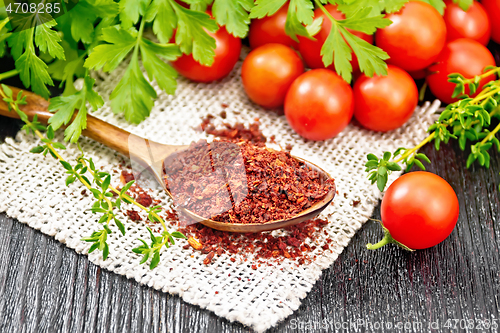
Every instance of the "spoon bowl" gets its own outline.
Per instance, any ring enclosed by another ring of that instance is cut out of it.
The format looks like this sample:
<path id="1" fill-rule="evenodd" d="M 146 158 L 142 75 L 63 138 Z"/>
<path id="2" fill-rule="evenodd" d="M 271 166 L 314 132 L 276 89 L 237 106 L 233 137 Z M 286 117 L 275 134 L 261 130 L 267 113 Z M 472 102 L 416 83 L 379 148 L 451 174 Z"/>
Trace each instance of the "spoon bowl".
<path id="1" fill-rule="evenodd" d="M 87 115 L 87 127 L 82 134 L 105 145 L 129 158 L 134 162 L 139 164 L 142 168 L 150 170 L 156 181 L 160 184 L 170 197 L 175 198 L 167 187 L 163 179 L 164 161 L 173 155 L 187 149 L 189 145 L 173 145 L 161 144 L 135 135 L 92 116 Z M 291 218 L 280 220 L 275 220 L 263 223 L 230 223 L 215 221 L 199 215 L 185 208 L 178 207 L 182 212 L 195 221 L 214 229 L 231 232 L 246 233 L 259 232 L 281 228 L 297 224 L 315 217 L 331 203 L 336 193 L 334 186 L 320 201 Z M 47 124 L 53 114 L 48 111 L 49 102 L 36 94 L 29 92 L 22 92 L 27 98 L 27 104 L 20 107 L 28 116 L 30 120 L 37 114 L 38 121 Z M 292 156 L 292 158 L 304 163 L 312 169 L 318 172 L 323 181 L 331 179 L 330 175 L 324 170 L 310 162 L 298 157 Z M 15 118 L 19 118 L 16 112 L 9 112 L 6 103 L 0 102 L 0 115 Z M 20 89 L 10 87 L 16 96 Z"/>

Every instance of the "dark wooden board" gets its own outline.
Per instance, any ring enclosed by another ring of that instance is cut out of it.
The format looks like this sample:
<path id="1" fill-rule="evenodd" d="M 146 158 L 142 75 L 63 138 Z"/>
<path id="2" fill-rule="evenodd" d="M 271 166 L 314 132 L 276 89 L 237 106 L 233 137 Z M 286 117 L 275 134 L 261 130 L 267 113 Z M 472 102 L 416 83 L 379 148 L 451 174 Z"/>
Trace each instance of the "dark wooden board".
<path id="1" fill-rule="evenodd" d="M 447 240 L 431 249 L 409 253 L 391 245 L 375 251 L 365 250 L 365 243 L 378 241 L 383 234 L 376 222 L 366 223 L 333 265 L 324 272 L 299 309 L 270 332 L 294 332 L 299 331 L 324 332 L 343 327 L 348 331 L 396 331 L 386 327 L 390 324 L 410 325 L 408 332 L 429 331 L 429 325 L 439 325 L 433 331 L 441 331 L 447 320 L 459 320 L 458 325 L 472 322 L 476 328 L 486 319 L 499 321 L 500 317 L 500 214 L 499 210 L 500 156 L 493 153 L 491 169 L 474 166 L 470 170 L 465 169 L 466 154 L 453 145 L 447 145 L 437 152 L 430 146 L 423 148 L 433 162 L 429 170 L 445 178 L 456 190 L 460 203 L 460 217 L 456 228 Z M 142 286 L 136 282 L 102 269 L 89 262 L 86 256 L 79 255 L 56 240 L 0 213 L 0 332 L 247 332 L 251 330 L 238 323 L 232 323 L 196 306 L 188 304 L 177 297 Z M 18 130 L 19 122 L 0 117 L 0 136 L 12 135 Z M 373 218 L 380 218 L 378 207 Z M 329 329 L 325 331 L 325 319 Z M 491 329 L 475 331 L 499 331 Z"/>

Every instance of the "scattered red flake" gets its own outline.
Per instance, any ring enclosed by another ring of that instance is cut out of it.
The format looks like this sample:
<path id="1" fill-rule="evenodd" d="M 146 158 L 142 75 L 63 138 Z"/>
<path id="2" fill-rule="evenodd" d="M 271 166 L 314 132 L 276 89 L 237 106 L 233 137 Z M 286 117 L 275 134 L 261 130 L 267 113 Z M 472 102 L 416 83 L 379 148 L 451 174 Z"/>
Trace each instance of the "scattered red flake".
<path id="1" fill-rule="evenodd" d="M 229 105 L 225 103 L 221 103 L 221 107 L 223 108 L 227 108 Z"/>
<path id="2" fill-rule="evenodd" d="M 213 251 L 211 252 L 210 252 L 204 260 L 203 262 L 205 265 L 209 265 L 211 262 L 215 254 L 215 252 Z"/>
<path id="3" fill-rule="evenodd" d="M 220 292 L 216 291 L 215 290 L 215 294 L 218 294 Z"/>
<path id="4" fill-rule="evenodd" d="M 85 189 L 83 189 L 81 193 L 82 196 L 89 196 L 87 194 L 87 190 Z"/>
<path id="5" fill-rule="evenodd" d="M 138 212 L 134 210 L 127 210 L 126 213 L 131 220 L 134 221 L 141 221 L 142 219 Z"/>
<path id="6" fill-rule="evenodd" d="M 150 207 L 153 201 L 150 195 L 144 192 L 140 192 L 142 193 L 139 193 L 136 199 L 135 199 L 137 202 L 145 207 Z"/>
<path id="7" fill-rule="evenodd" d="M 291 151 L 293 149 L 293 145 L 289 143 L 287 144 L 286 144 L 285 148 L 287 151 Z"/>
<path id="8" fill-rule="evenodd" d="M 251 267 L 254 271 L 255 269 L 256 271 L 257 267 L 256 265 L 252 265 Z"/>
<path id="9" fill-rule="evenodd" d="M 135 179 L 134 178 L 133 174 L 127 171 L 123 170 L 122 171 L 120 176 L 120 180 L 122 184 L 126 184 L 131 181 Z"/>
<path id="10" fill-rule="evenodd" d="M 227 117 L 227 113 L 225 110 L 220 113 L 220 117 L 223 119 L 226 119 Z"/>
<path id="11" fill-rule="evenodd" d="M 352 206 L 355 207 L 359 205 L 360 201 L 361 200 L 355 200 L 352 202 Z"/>

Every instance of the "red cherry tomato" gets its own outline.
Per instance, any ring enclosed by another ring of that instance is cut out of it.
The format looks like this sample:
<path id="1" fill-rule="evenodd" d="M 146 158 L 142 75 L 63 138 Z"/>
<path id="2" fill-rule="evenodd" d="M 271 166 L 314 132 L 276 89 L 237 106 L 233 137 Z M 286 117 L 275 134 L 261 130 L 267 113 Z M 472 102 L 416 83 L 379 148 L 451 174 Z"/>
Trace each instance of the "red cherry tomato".
<path id="1" fill-rule="evenodd" d="M 482 0 L 481 3 L 488 15 L 491 26 L 491 39 L 500 44 L 500 0 Z"/>
<path id="2" fill-rule="evenodd" d="M 436 9 L 429 4 L 419 1 L 410 1 L 399 12 L 390 14 L 385 17 L 393 21 L 389 26 L 378 30 L 375 36 L 376 45 L 386 51 L 391 58 L 386 61 L 407 71 L 416 71 L 424 68 L 432 64 L 444 46 L 446 41 L 446 26 L 442 17 Z"/>
<path id="3" fill-rule="evenodd" d="M 289 124 L 298 134 L 307 139 L 312 140 L 325 140 L 334 137 L 346 127 L 352 118 L 354 106 L 352 88 L 342 78 L 332 71 L 327 69 L 313 69 L 299 76 L 292 84 L 286 96 L 284 106 L 284 111 Z"/>
<path id="4" fill-rule="evenodd" d="M 463 75 L 467 78 L 472 78 L 483 73 L 483 69 L 487 66 L 494 66 L 495 62 L 494 58 L 489 50 L 481 44 L 473 40 L 469 39 L 461 38 L 448 43 L 436 60 L 436 64 L 430 66 L 428 70 L 429 74 L 426 79 L 430 89 L 434 95 L 442 101 L 449 104 L 455 102 L 458 98 L 451 98 L 456 84 L 448 82 L 448 75 L 452 73 L 459 73 Z M 495 79 L 495 75 L 491 75 L 481 80 L 479 88 L 473 97 L 480 91 L 482 86 L 488 82 Z M 464 91 L 468 94 L 470 89 L 466 86 Z"/>
<path id="5" fill-rule="evenodd" d="M 355 102 L 354 117 L 365 127 L 371 130 L 378 131 L 389 131 L 400 127 L 410 118 L 418 102 L 418 90 L 416 85 L 410 75 L 403 70 L 393 65 L 388 65 L 388 76 L 380 76 L 368 77 L 363 74 L 356 82 L 353 89 Z"/>
<path id="6" fill-rule="evenodd" d="M 331 22 L 319 8 L 314 11 L 314 18 L 316 19 L 322 16 L 323 20 L 321 30 L 313 37 L 317 40 L 311 40 L 305 37 L 299 36 L 299 51 L 308 67 L 313 68 L 325 68 L 322 60 L 321 49 L 331 30 Z M 325 9 L 336 19 L 341 20 L 345 19 L 345 15 L 337 9 L 337 6 L 329 4 L 330 5 L 325 5 Z M 373 36 L 359 32 L 346 29 L 371 44 L 373 43 Z M 355 55 L 353 52 L 351 63 L 353 67 L 353 71 L 359 70 L 359 65 Z M 335 70 L 334 64 L 332 64 L 326 68 Z"/>
<path id="7" fill-rule="evenodd" d="M 388 229 L 393 239 L 412 249 L 424 249 L 434 246 L 446 239 L 455 227 L 459 214 L 459 205 L 457 197 L 452 187 L 442 178 L 430 172 L 418 171 L 405 174 L 392 183 L 384 195 L 381 206 L 381 216 L 383 225 Z"/>
<path id="8" fill-rule="evenodd" d="M 215 55 L 213 64 L 210 66 L 205 66 L 194 60 L 193 55 L 183 55 L 171 63 L 174 68 L 183 76 L 191 80 L 199 82 L 208 82 L 221 79 L 225 77 L 230 73 L 237 62 L 238 61 L 241 49 L 241 41 L 240 39 L 229 34 L 224 27 L 220 27 L 219 30 L 214 33 L 208 32 L 209 35 L 215 39 L 216 43 Z"/>
<path id="9" fill-rule="evenodd" d="M 285 33 L 285 24 L 287 16 L 288 7 L 288 3 L 285 3 L 276 13 L 271 16 L 267 16 L 261 19 L 256 19 L 252 20 L 249 31 L 249 43 L 251 48 L 253 49 L 268 43 L 277 43 L 292 47 L 296 49 L 298 48 L 298 43 Z"/>
<path id="10" fill-rule="evenodd" d="M 241 73 L 242 82 L 245 90 L 249 98 L 254 102 L 266 108 L 274 108 L 283 105 L 287 91 L 294 80 L 304 72 L 304 67 L 301 59 L 297 53 L 289 47 L 281 44 L 272 43 L 263 45 L 251 51 L 245 59 L 242 66 Z"/>
<path id="11" fill-rule="evenodd" d="M 488 16 L 482 5 L 478 1 L 473 1 L 468 11 L 464 11 L 456 4 L 449 0 L 445 0 L 446 8 L 443 17 L 446 23 L 447 35 L 447 41 L 451 41 L 460 38 L 468 38 L 473 39 L 484 45 L 487 45 L 489 41 L 491 33 L 491 29 Z"/>

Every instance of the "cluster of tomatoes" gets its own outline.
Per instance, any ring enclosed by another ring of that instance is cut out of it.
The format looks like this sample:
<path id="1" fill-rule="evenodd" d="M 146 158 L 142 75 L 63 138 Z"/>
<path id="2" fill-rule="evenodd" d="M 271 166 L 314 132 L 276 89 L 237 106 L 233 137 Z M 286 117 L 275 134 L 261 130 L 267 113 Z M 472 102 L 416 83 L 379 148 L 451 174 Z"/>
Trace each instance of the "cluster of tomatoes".
<path id="1" fill-rule="evenodd" d="M 467 12 L 451 1 L 447 0 L 444 17 L 432 6 L 420 1 L 410 1 L 398 12 L 386 15 L 393 23 L 371 35 L 355 31 L 350 32 L 370 43 L 374 43 L 388 54 L 388 75 L 369 77 L 359 72 L 358 61 L 353 53 L 351 62 L 356 80 L 352 87 L 335 73 L 333 64 L 325 68 L 322 61 L 321 48 L 330 32 L 332 23 L 319 8 L 315 10 L 315 18 L 323 18 L 321 29 L 314 36 L 314 40 L 299 36 L 299 42 L 295 41 L 284 32 L 288 7 L 287 3 L 272 16 L 251 21 L 249 35 L 249 43 L 252 50 L 244 60 L 241 72 L 243 86 L 250 100 L 266 108 L 277 108 L 282 106 L 289 124 L 300 135 L 309 140 L 325 140 L 333 137 L 343 130 L 354 116 L 362 126 L 374 131 L 387 131 L 400 127 L 410 118 L 418 101 L 418 90 L 414 80 L 425 78 L 432 93 L 444 102 L 451 103 L 454 84 L 448 82 L 448 74 L 459 73 L 468 78 L 481 74 L 486 66 L 495 66 L 495 61 L 491 53 L 485 46 L 491 38 L 500 44 L 500 0 L 484 0 L 480 3 L 474 1 Z M 221 79 L 230 73 L 239 58 L 242 40 L 231 35 L 223 27 L 214 33 L 208 33 L 216 39 L 215 62 L 209 67 L 201 65 L 189 55 L 184 55 L 171 64 L 180 74 L 194 81 L 205 82 Z M 336 19 L 345 19 L 344 15 L 333 5 L 325 5 L 328 12 Z M 496 78 L 492 76 L 483 79 L 480 86 Z M 305 66 L 312 69 L 305 72 Z"/>

